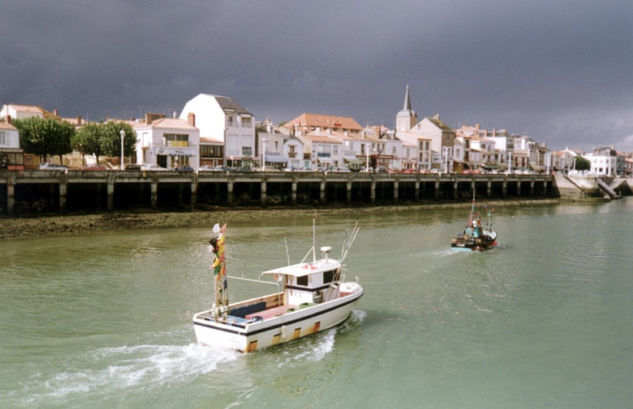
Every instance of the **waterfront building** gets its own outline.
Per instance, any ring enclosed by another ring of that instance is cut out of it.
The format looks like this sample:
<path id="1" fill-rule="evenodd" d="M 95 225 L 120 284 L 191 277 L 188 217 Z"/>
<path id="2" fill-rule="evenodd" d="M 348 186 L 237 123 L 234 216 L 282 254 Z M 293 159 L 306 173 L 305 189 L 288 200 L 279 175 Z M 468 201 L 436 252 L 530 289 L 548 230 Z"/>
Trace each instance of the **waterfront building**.
<path id="1" fill-rule="evenodd" d="M 20 119 L 24 119 L 32 117 L 45 118 L 57 118 L 56 113 L 52 113 L 38 106 L 31 105 L 9 104 L 5 104 L 0 111 L 0 118 Z"/>
<path id="2" fill-rule="evenodd" d="M 10 123 L 10 117 L 8 117 L 4 120 L 0 121 L 0 169 L 24 169 L 24 155 L 23 151 L 20 147 L 19 136 L 19 131 L 15 126 Z"/>
<path id="3" fill-rule="evenodd" d="M 300 170 L 305 169 L 309 169 L 311 161 L 310 156 L 306 156 L 304 149 L 304 143 L 298 138 L 294 136 L 289 136 L 284 140 L 283 151 L 283 155 L 287 160 L 286 168 Z"/>
<path id="4" fill-rule="evenodd" d="M 303 143 L 304 151 L 310 159 L 308 163 L 307 159 L 304 164 L 304 168 L 313 170 L 318 169 L 331 169 L 344 167 L 344 144 L 338 139 L 320 130 L 316 130 L 303 135 L 295 133 L 295 137 Z"/>
<path id="5" fill-rule="evenodd" d="M 574 164 L 575 158 L 578 154 L 577 152 L 568 148 L 564 148 L 566 149 L 552 152 L 552 170 L 561 170 L 567 172 L 574 168 Z"/>
<path id="6" fill-rule="evenodd" d="M 165 168 L 177 168 L 181 166 L 187 166 L 197 170 L 200 165 L 200 131 L 196 126 L 196 119 L 194 114 L 190 113 L 187 120 L 172 118 L 166 118 L 162 115 L 146 114 L 145 121 L 136 121 L 130 122 L 137 135 L 136 154 L 137 164 L 156 165 Z"/>
<path id="7" fill-rule="evenodd" d="M 228 97 L 208 94 L 199 94 L 186 103 L 180 115 L 180 119 L 187 120 L 190 113 L 195 115 L 196 125 L 200 133 L 200 137 L 204 142 L 205 162 L 214 165 L 225 164 L 229 166 L 246 166 L 252 164 L 255 160 L 255 150 L 256 146 L 255 133 L 255 116 L 242 106 Z M 216 148 L 222 144 L 223 150 Z M 221 153 L 222 157 L 214 156 Z"/>
<path id="8" fill-rule="evenodd" d="M 257 138 L 257 159 L 261 167 L 272 167 L 278 169 L 282 169 L 288 166 L 288 158 L 284 153 L 284 146 L 285 142 L 290 136 L 281 133 L 275 128 L 270 120 L 268 118 L 256 128 L 257 132 L 256 136 Z"/>
<path id="9" fill-rule="evenodd" d="M 589 172 L 590 174 L 600 176 L 617 176 L 617 153 L 613 147 L 600 147 L 598 148 L 594 148 L 593 152 L 584 154 L 583 157 L 590 161 L 591 166 Z"/>
<path id="10" fill-rule="evenodd" d="M 284 124 L 283 126 L 296 134 L 305 134 L 316 131 L 328 131 L 336 133 L 341 133 L 353 136 L 359 136 L 363 128 L 351 117 L 310 113 L 302 113 L 302 114 Z"/>

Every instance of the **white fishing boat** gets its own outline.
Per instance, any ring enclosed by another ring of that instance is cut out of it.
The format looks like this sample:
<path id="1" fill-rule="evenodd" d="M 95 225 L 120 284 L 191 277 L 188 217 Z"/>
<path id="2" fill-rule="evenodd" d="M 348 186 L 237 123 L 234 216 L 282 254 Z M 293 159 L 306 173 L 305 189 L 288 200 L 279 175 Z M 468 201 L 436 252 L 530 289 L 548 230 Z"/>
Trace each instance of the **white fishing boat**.
<path id="1" fill-rule="evenodd" d="M 343 262 L 358 232 L 358 222 L 343 246 L 339 260 L 328 257 L 332 247 L 321 247 L 322 257 L 317 260 L 313 236 L 313 246 L 300 263 L 265 271 L 260 275 L 272 277 L 276 285 L 281 286 L 281 291 L 232 304 L 228 304 L 228 292 L 227 277 L 243 279 L 226 275 L 224 251 L 225 228 L 213 227 L 217 235 L 211 242 L 216 258 L 212 267 L 215 275 L 214 286 L 215 297 L 212 309 L 195 314 L 193 318 L 194 330 L 199 343 L 210 346 L 234 349 L 245 352 L 250 352 L 286 342 L 336 326 L 346 320 L 350 315 L 356 303 L 363 294 L 363 289 L 358 282 L 345 282 L 342 272 Z M 304 261 L 312 253 L 312 262 Z M 252 281 L 272 283 L 264 280 L 248 280 Z"/>

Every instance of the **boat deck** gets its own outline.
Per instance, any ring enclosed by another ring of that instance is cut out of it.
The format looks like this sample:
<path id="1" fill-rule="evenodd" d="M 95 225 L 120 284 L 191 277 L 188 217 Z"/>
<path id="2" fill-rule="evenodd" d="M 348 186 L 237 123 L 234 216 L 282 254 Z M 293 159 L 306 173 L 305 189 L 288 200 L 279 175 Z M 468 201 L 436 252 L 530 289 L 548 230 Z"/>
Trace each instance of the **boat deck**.
<path id="1" fill-rule="evenodd" d="M 274 307 L 249 314 L 244 317 L 248 320 L 253 319 L 257 317 L 261 317 L 264 321 L 265 320 L 278 316 L 285 314 L 288 310 L 293 309 L 297 309 L 297 305 L 283 305 Z"/>

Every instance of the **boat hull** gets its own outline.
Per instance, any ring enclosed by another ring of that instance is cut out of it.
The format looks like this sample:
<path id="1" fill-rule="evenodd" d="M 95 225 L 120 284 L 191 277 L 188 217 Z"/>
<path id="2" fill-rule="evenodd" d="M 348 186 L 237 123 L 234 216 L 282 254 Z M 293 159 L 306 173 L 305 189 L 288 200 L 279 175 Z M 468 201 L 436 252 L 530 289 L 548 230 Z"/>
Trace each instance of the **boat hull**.
<path id="1" fill-rule="evenodd" d="M 327 302 L 311 306 L 258 322 L 229 325 L 225 323 L 202 318 L 208 311 L 194 315 L 193 323 L 197 340 L 201 344 L 215 347 L 238 350 L 244 352 L 251 352 L 313 334 L 320 331 L 331 328 L 345 321 L 350 315 L 357 301 L 364 294 L 361 286 L 355 283 L 344 283 L 342 285 L 351 290 L 349 294 Z"/>

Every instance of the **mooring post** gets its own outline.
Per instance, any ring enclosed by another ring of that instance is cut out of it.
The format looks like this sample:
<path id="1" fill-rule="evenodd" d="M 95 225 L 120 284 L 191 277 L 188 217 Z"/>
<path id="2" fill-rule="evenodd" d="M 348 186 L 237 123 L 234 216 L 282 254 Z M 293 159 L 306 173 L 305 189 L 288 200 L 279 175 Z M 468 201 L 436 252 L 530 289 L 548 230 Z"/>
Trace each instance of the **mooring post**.
<path id="1" fill-rule="evenodd" d="M 434 197 L 436 200 L 439 199 L 440 195 L 440 183 L 439 179 L 434 182 Z"/>
<path id="2" fill-rule="evenodd" d="M 260 203 L 262 207 L 266 207 L 267 197 L 267 184 L 266 180 L 263 180 L 261 183 L 261 190 Z"/>
<path id="3" fill-rule="evenodd" d="M 352 200 L 352 183 L 351 181 L 347 181 L 346 184 L 346 200 L 347 204 L 351 204 Z"/>
<path id="4" fill-rule="evenodd" d="M 420 200 L 420 182 L 418 178 L 414 184 L 414 197 L 416 202 Z"/>
<path id="5" fill-rule="evenodd" d="M 320 182 L 320 202 L 321 204 L 325 204 L 326 198 L 326 181 L 324 180 Z"/>
<path id="6" fill-rule="evenodd" d="M 458 183 L 459 182 L 455 181 L 453 183 L 453 199 L 457 199 L 458 197 Z"/>
<path id="7" fill-rule="evenodd" d="M 507 178 L 504 178 L 503 182 L 502 183 L 502 195 L 504 198 L 507 197 Z"/>
<path id="8" fill-rule="evenodd" d="M 533 196 L 534 196 L 534 194 L 535 182 L 533 178 L 530 182 L 530 195 Z"/>
<path id="9" fill-rule="evenodd" d="M 292 204 L 295 205 L 297 204 L 297 180 L 295 179 L 293 179 L 291 187 L 291 196 Z"/>
<path id="10" fill-rule="evenodd" d="M 114 209 L 114 178 L 115 177 L 111 176 L 107 178 L 107 209 L 110 211 Z"/>
<path id="11" fill-rule="evenodd" d="M 493 181 L 489 180 L 487 182 L 487 196 L 489 199 L 492 195 L 492 182 Z"/>
<path id="12" fill-rule="evenodd" d="M 227 201 L 229 205 L 233 203 L 233 197 L 234 183 L 232 180 L 228 180 L 227 183 Z"/>
<path id="13" fill-rule="evenodd" d="M 66 210 L 67 193 L 68 181 L 68 176 L 65 172 L 60 175 L 59 190 L 59 209 L 60 213 L 64 213 Z"/>
<path id="14" fill-rule="evenodd" d="M 151 207 L 156 209 L 157 205 L 158 193 L 158 183 L 156 179 L 152 179 L 151 183 L 150 184 L 150 193 Z"/>
<path id="15" fill-rule="evenodd" d="M 190 205 L 192 211 L 193 210 L 197 204 L 197 200 L 198 180 L 198 175 L 194 174 L 190 187 L 191 189 L 191 201 Z"/>
<path id="16" fill-rule="evenodd" d="M 9 175 L 7 182 L 7 211 L 9 215 L 13 215 L 15 211 L 15 188 L 16 176 L 12 171 Z"/>
<path id="17" fill-rule="evenodd" d="M 517 197 L 520 197 L 521 195 L 521 180 L 517 180 Z"/>
<path id="18" fill-rule="evenodd" d="M 397 180 L 394 181 L 393 190 L 393 201 L 397 203 L 399 199 L 399 181 Z"/>
<path id="19" fill-rule="evenodd" d="M 376 184 L 375 180 L 372 179 L 370 185 L 370 202 L 371 204 L 375 204 L 376 200 Z"/>

